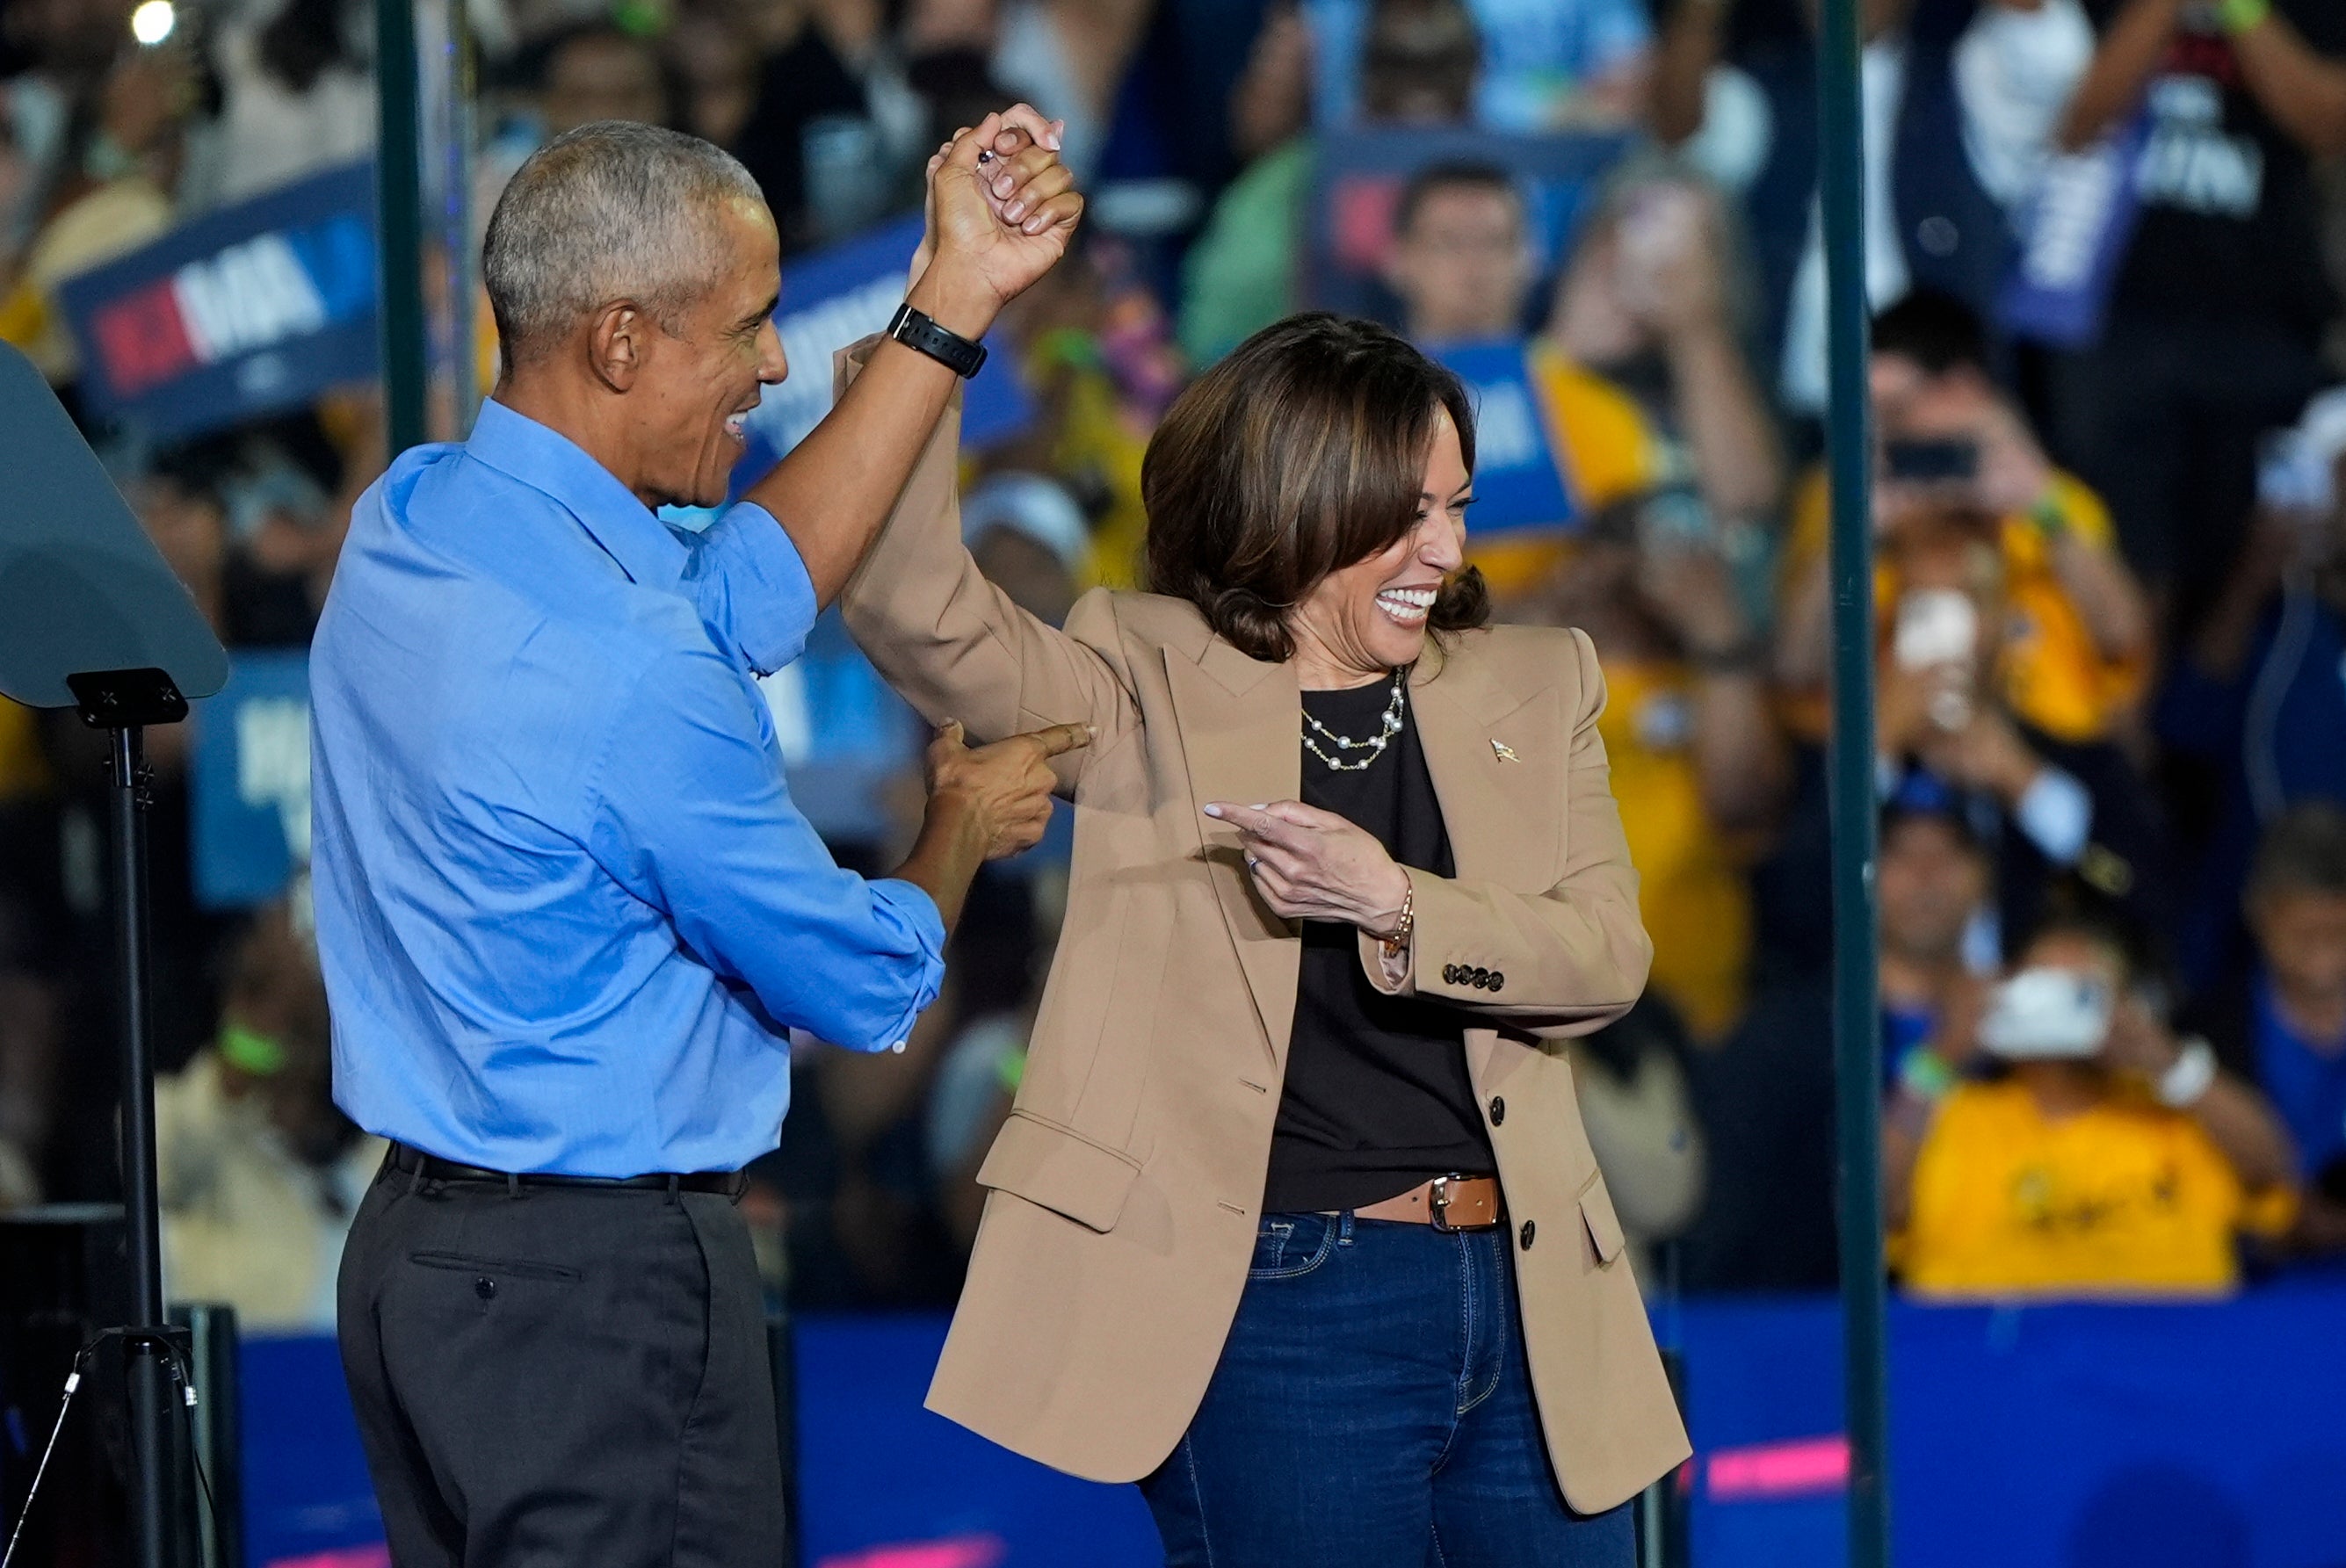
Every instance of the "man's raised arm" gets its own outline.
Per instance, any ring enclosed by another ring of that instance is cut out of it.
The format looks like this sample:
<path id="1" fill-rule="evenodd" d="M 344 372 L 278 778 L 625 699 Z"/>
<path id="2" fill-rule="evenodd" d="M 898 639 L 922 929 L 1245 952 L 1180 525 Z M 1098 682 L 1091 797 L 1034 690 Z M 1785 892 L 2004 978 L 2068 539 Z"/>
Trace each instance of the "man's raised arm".
<path id="1" fill-rule="evenodd" d="M 931 162 L 927 232 L 906 302 L 945 329 L 974 342 L 984 336 L 1001 307 L 1041 277 L 1064 253 L 1084 205 L 1056 152 L 1058 128 L 1024 104 L 962 133 Z M 883 342 L 836 406 L 771 473 L 745 494 L 780 521 L 799 550 L 821 607 L 836 598 L 893 506 L 953 391 L 956 375 L 939 360 L 900 342 Z"/>

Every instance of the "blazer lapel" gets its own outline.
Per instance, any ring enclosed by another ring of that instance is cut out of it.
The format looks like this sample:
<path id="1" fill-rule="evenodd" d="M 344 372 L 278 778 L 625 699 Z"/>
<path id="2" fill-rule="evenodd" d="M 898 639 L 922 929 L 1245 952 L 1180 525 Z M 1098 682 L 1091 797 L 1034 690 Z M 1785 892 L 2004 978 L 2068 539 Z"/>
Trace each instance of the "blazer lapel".
<path id="1" fill-rule="evenodd" d="M 1527 697 L 1515 696 L 1495 683 L 1478 661 L 1454 657 L 1421 661 L 1411 684 L 1414 711 L 1459 878 L 1497 881 L 1523 892 L 1545 891 L 1552 883 L 1564 799 L 1567 744 L 1553 685 Z"/>
<path id="2" fill-rule="evenodd" d="M 1422 661 L 1412 682 L 1415 715 L 1459 878 L 1494 881 L 1525 892 L 1545 891 L 1556 877 L 1569 740 L 1554 686 L 1521 698 L 1499 686 L 1471 658 Z M 1468 1028 L 1464 1037 L 1470 1074 L 1479 1095 L 1495 1092 L 1525 1057 L 1520 1049 L 1499 1050 L 1499 1036 L 1489 1028 Z"/>
<path id="3" fill-rule="evenodd" d="M 1256 896 L 1243 862 L 1237 830 L 1202 816 L 1202 806 L 1216 799 L 1250 805 L 1300 797 L 1300 696 L 1290 668 L 1250 659 L 1216 636 L 1196 656 L 1168 646 L 1164 654 L 1197 820 L 1220 910 L 1242 966 L 1273 1062 L 1283 1062 L 1291 1030 L 1300 962 L 1297 926 L 1274 915 Z"/>

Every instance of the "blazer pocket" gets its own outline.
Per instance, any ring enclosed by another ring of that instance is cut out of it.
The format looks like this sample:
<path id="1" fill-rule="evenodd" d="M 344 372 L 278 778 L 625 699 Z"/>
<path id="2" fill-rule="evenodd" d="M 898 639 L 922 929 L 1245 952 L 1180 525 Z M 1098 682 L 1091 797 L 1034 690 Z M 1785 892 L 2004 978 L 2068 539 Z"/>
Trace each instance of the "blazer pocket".
<path id="1" fill-rule="evenodd" d="M 1593 1177 L 1579 1196 L 1580 1212 L 1599 1265 L 1611 1265 L 1625 1248 L 1626 1237 L 1600 1174 Z"/>
<path id="2" fill-rule="evenodd" d="M 1103 1234 L 1113 1229 L 1139 1166 L 1130 1156 L 1026 1112 L 1013 1110 L 974 1178 L 982 1187 L 1009 1192 Z"/>

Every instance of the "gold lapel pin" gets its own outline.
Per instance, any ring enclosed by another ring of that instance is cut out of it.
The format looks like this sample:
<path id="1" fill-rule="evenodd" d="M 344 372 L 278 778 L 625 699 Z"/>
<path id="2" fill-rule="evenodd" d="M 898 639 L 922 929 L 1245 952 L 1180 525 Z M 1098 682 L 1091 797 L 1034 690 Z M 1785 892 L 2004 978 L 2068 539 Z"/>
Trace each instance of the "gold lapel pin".
<path id="1" fill-rule="evenodd" d="M 1521 760 L 1519 757 L 1511 748 L 1502 741 L 1494 738 L 1490 742 L 1497 760 L 1510 762 Z"/>

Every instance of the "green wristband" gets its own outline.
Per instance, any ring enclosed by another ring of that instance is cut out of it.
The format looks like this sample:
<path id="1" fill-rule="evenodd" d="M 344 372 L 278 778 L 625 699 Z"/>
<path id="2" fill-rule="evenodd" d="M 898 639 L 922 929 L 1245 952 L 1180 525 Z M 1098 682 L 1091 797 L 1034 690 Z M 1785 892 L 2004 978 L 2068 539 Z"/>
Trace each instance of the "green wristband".
<path id="1" fill-rule="evenodd" d="M 2027 516 L 2047 538 L 2056 538 L 2067 530 L 2067 518 L 2057 499 L 2052 494 L 2047 494 L 2029 509 Z"/>
<path id="2" fill-rule="evenodd" d="M 2254 29 L 2267 20 L 2271 13 L 2270 0 L 2221 0 L 2217 9 L 2217 16 L 2223 32 L 2229 36 L 2238 36 Z"/>
<path id="3" fill-rule="evenodd" d="M 1943 1098 L 1955 1085 L 1959 1076 L 1933 1050 L 1924 1048 L 1912 1052 L 1903 1064 L 1900 1074 L 1902 1086 L 1918 1099 L 1927 1103 L 1934 1103 Z"/>
<path id="4" fill-rule="evenodd" d="M 287 1064 L 285 1047 L 276 1040 L 239 1024 L 228 1023 L 222 1029 L 216 1044 L 220 1057 L 230 1064 L 253 1076 L 271 1076 L 282 1071 Z"/>

